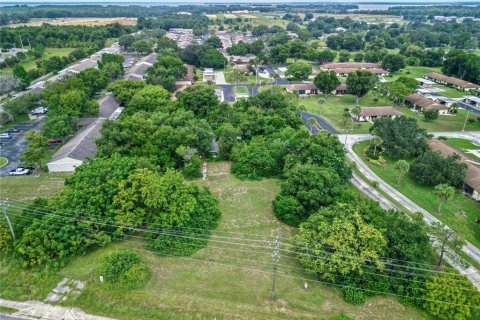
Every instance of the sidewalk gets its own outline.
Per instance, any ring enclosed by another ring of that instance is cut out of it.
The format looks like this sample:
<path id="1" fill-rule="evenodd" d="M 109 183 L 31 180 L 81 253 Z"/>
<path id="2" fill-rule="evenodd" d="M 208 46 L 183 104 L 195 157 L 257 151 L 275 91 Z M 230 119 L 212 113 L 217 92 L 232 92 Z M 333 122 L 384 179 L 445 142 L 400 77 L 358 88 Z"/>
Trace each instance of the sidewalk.
<path id="1" fill-rule="evenodd" d="M 78 308 L 64 307 L 51 305 L 36 301 L 19 302 L 2 299 L 0 299 L 0 306 L 19 310 L 11 315 L 14 319 L 16 315 L 20 319 L 53 320 L 53 319 L 60 320 L 74 320 L 78 319 L 87 320 L 115 320 L 111 318 L 88 315 Z"/>

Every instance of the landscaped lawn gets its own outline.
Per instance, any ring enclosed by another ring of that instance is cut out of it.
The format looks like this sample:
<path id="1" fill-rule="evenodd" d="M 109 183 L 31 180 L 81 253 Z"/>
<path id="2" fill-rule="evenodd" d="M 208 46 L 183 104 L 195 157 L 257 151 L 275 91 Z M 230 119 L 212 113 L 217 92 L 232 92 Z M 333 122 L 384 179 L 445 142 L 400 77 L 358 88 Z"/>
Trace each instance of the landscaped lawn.
<path id="1" fill-rule="evenodd" d="M 397 109 L 407 116 L 413 117 L 417 119 L 419 126 L 426 129 L 430 132 L 436 132 L 461 131 L 463 127 L 467 115 L 467 111 L 462 109 L 458 110 L 457 114 L 453 115 L 440 115 L 437 120 L 431 121 L 425 121 L 423 116 L 413 111 L 407 107 L 398 107 Z M 471 122 L 467 121 L 465 128 L 466 131 L 480 131 L 480 121 L 476 120 L 479 118 L 470 111 L 469 119 L 473 119 L 477 121 Z"/>
<path id="2" fill-rule="evenodd" d="M 469 153 L 469 150 L 479 150 L 480 146 L 474 144 L 468 140 L 467 139 L 457 138 L 447 138 L 447 143 L 463 151 L 468 154 L 468 156 L 475 160 L 476 160 L 480 161 L 479 157 L 471 153 Z"/>
<path id="3" fill-rule="evenodd" d="M 423 208 L 450 227 L 455 230 L 460 230 L 462 224 L 467 224 L 470 233 L 464 234 L 468 241 L 477 246 L 480 246 L 480 225 L 475 221 L 480 215 L 480 204 L 465 196 L 458 190 L 453 199 L 443 204 L 441 214 L 437 212 L 439 204 L 439 200 L 433 193 L 433 187 L 421 186 L 416 183 L 406 175 L 400 185 L 397 185 L 397 181 L 392 165 L 394 161 L 390 159 L 386 159 L 388 163 L 384 168 L 370 163 L 366 160 L 363 154 L 363 150 L 369 143 L 369 141 L 364 141 L 354 145 L 354 150 L 371 169 L 381 178 Z"/>
<path id="4" fill-rule="evenodd" d="M 7 164 L 8 163 L 8 159 L 4 158 L 5 157 L 0 157 L 0 168 L 1 168 Z"/>
<path id="5" fill-rule="evenodd" d="M 434 67 L 414 66 L 407 66 L 401 70 L 390 75 L 385 77 L 388 81 L 393 81 L 397 79 L 401 76 L 406 76 L 414 78 L 422 78 L 424 74 L 431 72 L 434 72 L 441 73 L 441 68 L 439 67 Z"/>
<path id="6" fill-rule="evenodd" d="M 352 109 L 355 105 L 355 96 L 352 95 L 336 96 L 329 95 L 327 99 L 322 103 L 319 102 L 323 100 L 323 96 L 319 95 L 318 96 L 300 97 L 299 104 L 304 106 L 307 111 L 318 115 L 324 118 L 339 131 L 346 130 L 342 116 L 345 108 Z M 359 105 L 363 107 L 387 106 L 389 103 L 385 103 L 383 99 L 379 99 L 378 101 L 374 101 L 375 96 L 370 93 L 360 99 Z M 353 122 L 353 130 L 350 133 L 367 133 L 372 124 L 368 122 Z M 351 121 L 347 122 L 350 129 L 352 127 L 352 123 Z"/>
<path id="7" fill-rule="evenodd" d="M 218 229 L 213 233 L 218 237 L 211 239 L 208 246 L 188 258 L 176 257 L 164 257 L 145 251 L 146 247 L 142 240 L 132 238 L 75 258 L 60 272 L 40 280 L 34 278 L 30 272 L 11 272 L 16 277 L 10 276 L 10 264 L 0 261 L 0 285 L 0 297 L 29 299 L 33 298 L 43 300 L 48 292 L 54 288 L 57 281 L 64 277 L 87 281 L 86 289 L 77 297 L 71 297 L 61 304 L 83 308 L 88 313 L 108 316 L 120 319 L 238 319 L 311 319 L 315 318 L 330 319 L 345 314 L 354 319 L 430 319 L 427 315 L 412 307 L 402 305 L 396 299 L 379 296 L 371 298 L 364 305 L 356 306 L 343 302 L 339 290 L 312 282 L 308 282 L 308 291 L 304 290 L 304 280 L 285 277 L 305 277 L 298 262 L 285 251 L 281 255 L 276 282 L 276 302 L 271 302 L 270 297 L 272 282 L 271 249 L 264 250 L 255 246 L 271 245 L 271 242 L 250 242 L 251 246 L 237 246 L 217 241 L 239 241 L 227 238 L 240 238 L 245 244 L 247 238 L 259 240 L 258 234 L 289 238 L 293 230 L 276 220 L 271 210 L 271 202 L 279 191 L 279 181 L 272 179 L 257 181 L 241 181 L 229 174 L 230 164 L 225 162 L 208 163 L 207 179 L 195 181 L 200 185 L 208 187 L 219 201 L 222 216 Z M 101 285 L 95 272 L 101 257 L 113 248 L 131 248 L 143 256 L 152 274 L 151 279 L 143 289 L 131 291 L 112 291 Z"/>
<path id="8" fill-rule="evenodd" d="M 344 122 L 342 116 L 345 108 L 352 109 L 355 105 L 355 96 L 351 95 L 337 96 L 329 95 L 326 101 L 319 103 L 323 100 L 323 96 L 319 95 L 317 96 L 299 97 L 299 105 L 303 105 L 307 111 L 318 115 L 324 118 L 339 131 L 343 132 L 345 128 Z M 467 110 L 459 109 L 456 115 L 440 115 L 437 120 L 431 121 L 425 121 L 423 116 L 406 107 L 395 106 L 395 108 L 401 112 L 406 116 L 416 118 L 420 127 L 427 129 L 430 132 L 438 132 L 461 131 L 467 115 Z M 394 105 L 389 101 L 385 102 L 385 98 L 379 98 L 378 101 L 374 101 L 375 97 L 374 93 L 370 93 L 360 99 L 360 107 L 390 106 Z M 354 129 L 350 132 L 355 134 L 368 133 L 372 123 L 367 122 L 353 122 L 349 121 L 348 126 Z M 474 119 L 474 122 L 467 121 L 465 131 L 480 131 L 480 122 L 474 114 L 470 112 L 469 119 Z"/>
<path id="9" fill-rule="evenodd" d="M 234 91 L 237 95 L 239 93 L 243 93 L 248 94 L 249 92 L 248 88 L 246 87 L 240 86 L 236 86 L 234 87 Z"/>

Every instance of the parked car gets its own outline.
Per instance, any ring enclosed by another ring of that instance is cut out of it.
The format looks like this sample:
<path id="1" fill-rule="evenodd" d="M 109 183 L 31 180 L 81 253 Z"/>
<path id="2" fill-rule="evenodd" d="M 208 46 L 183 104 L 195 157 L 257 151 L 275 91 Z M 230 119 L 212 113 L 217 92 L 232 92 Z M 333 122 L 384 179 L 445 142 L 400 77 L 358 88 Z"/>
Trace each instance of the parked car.
<path id="1" fill-rule="evenodd" d="M 28 168 L 24 168 L 20 167 L 19 168 L 12 170 L 8 173 L 12 176 L 28 175 L 29 174 L 33 171 L 32 170 Z"/>
<path id="2" fill-rule="evenodd" d="M 48 142 L 50 144 L 57 144 L 62 142 L 62 140 L 60 139 L 49 139 Z"/>
<path id="3" fill-rule="evenodd" d="M 10 139 L 13 137 L 8 133 L 4 133 L 0 134 L 0 139 L 4 140 L 6 139 Z"/>
<path id="4" fill-rule="evenodd" d="M 48 108 L 46 107 L 40 107 L 33 109 L 31 112 L 32 115 L 45 114 L 48 112 Z"/>
<path id="5" fill-rule="evenodd" d="M 17 128 L 13 127 L 8 129 L 4 132 L 7 133 L 17 133 L 21 131 Z"/>

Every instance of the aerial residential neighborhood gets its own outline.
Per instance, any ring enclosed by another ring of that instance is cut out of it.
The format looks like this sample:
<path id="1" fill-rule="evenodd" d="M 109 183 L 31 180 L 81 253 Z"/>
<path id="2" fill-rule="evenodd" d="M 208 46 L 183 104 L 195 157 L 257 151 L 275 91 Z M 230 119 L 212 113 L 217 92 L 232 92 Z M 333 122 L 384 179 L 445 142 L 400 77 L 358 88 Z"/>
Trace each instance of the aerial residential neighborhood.
<path id="1" fill-rule="evenodd" d="M 7 2 L 0 9 L 0 319 L 56 320 L 79 319 L 177 319 L 480 320 L 480 6 L 473 2 L 462 3 L 298 2 L 282 3 L 141 3 Z"/>

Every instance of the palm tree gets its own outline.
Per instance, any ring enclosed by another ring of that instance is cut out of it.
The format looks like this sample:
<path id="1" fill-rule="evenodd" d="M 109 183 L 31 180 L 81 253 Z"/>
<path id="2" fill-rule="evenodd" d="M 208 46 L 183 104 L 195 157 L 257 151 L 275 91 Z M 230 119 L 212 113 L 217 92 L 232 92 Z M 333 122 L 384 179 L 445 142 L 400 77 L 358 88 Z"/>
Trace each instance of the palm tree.
<path id="1" fill-rule="evenodd" d="M 379 147 L 383 142 L 383 140 L 378 136 L 374 136 L 372 140 L 372 144 L 374 145 L 374 156 L 376 155 L 376 151 L 377 147 Z"/>
<path id="2" fill-rule="evenodd" d="M 455 189 L 451 186 L 447 184 L 440 184 L 434 187 L 434 194 L 439 198 L 440 202 L 439 203 L 438 212 L 440 215 L 443 202 L 445 202 L 453 198 L 453 197 L 455 193 Z"/>

